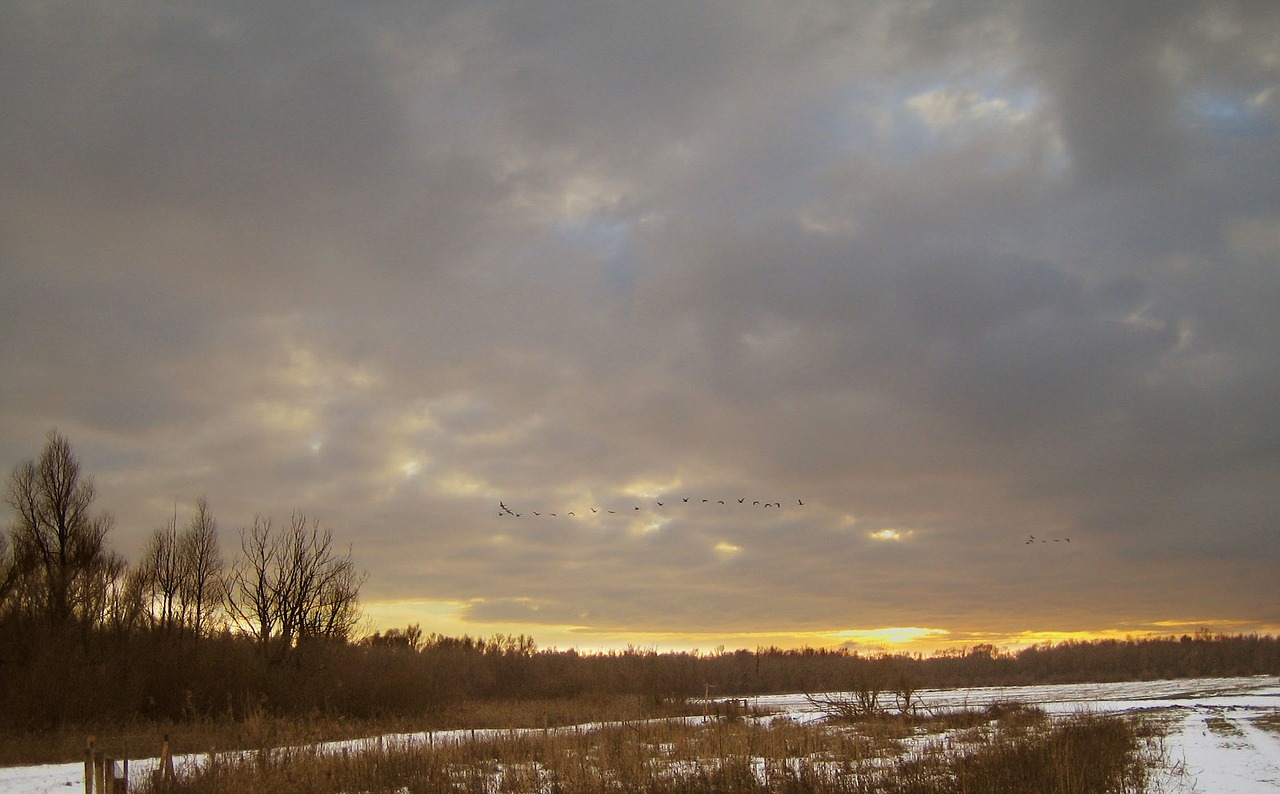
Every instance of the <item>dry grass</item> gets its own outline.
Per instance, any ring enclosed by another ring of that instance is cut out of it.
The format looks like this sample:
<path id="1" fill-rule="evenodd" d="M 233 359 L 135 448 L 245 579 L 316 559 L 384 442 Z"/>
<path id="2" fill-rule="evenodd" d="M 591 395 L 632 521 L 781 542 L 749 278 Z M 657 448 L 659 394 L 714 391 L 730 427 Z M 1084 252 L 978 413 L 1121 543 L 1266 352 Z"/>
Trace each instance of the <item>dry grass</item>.
<path id="1" fill-rule="evenodd" d="M 17 732 L 0 727 L 0 765 L 70 762 L 83 759 L 87 736 L 96 736 L 98 750 L 132 758 L 157 756 L 167 735 L 174 755 L 300 745 L 396 733 L 463 728 L 552 728 L 601 720 L 632 720 L 697 713 L 696 706 L 674 701 L 659 708 L 639 696 L 562 699 L 465 702 L 415 718 L 356 719 L 315 714 L 300 718 L 274 716 L 261 709 L 249 709 L 244 717 L 204 717 L 183 722 L 159 721 L 67 726 L 57 730 Z"/>
<path id="2" fill-rule="evenodd" d="M 1205 718 L 1205 725 L 1215 736 L 1228 739 L 1235 738 L 1239 738 L 1244 736 L 1244 731 L 1232 721 L 1228 719 L 1220 714 L 1215 714 Z"/>
<path id="3" fill-rule="evenodd" d="M 215 792 L 355 792 L 413 794 L 420 792 L 562 792 L 636 791 L 655 792 L 881 792 L 885 794 L 1034 791 L 1055 794 L 1144 791 L 1149 780 L 1140 732 L 1130 718 L 1083 715 L 1058 722 L 1036 710 L 1019 708 L 931 718 L 870 720 L 853 723 L 800 724 L 784 719 L 695 720 L 671 719 L 620 722 L 588 730 L 570 728 L 435 736 L 430 743 L 381 741 L 341 751 L 310 748 L 217 755 L 206 764 L 185 769 L 173 784 L 145 790 L 208 794 Z"/>
<path id="4" fill-rule="evenodd" d="M 1280 736 L 1280 711 L 1273 711 L 1265 715 L 1253 718 L 1252 722 L 1256 727 Z"/>

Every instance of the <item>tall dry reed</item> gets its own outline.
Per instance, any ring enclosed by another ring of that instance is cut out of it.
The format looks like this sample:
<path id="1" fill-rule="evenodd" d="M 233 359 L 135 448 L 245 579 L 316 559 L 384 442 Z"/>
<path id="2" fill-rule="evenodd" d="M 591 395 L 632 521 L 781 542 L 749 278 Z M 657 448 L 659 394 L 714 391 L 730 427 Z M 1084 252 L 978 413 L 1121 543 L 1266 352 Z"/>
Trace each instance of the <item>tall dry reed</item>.
<path id="1" fill-rule="evenodd" d="M 1058 721 L 1025 710 L 962 720 L 870 721 L 864 724 L 799 724 L 785 720 L 698 721 L 683 719 L 622 722 L 589 729 L 570 728 L 433 735 L 429 741 L 380 741 L 338 749 L 308 748 L 219 755 L 209 762 L 183 770 L 171 785 L 143 787 L 143 791 L 200 794 L 253 791 L 265 794 L 351 792 L 414 794 L 421 792 L 555 792 L 569 794 L 606 791 L 645 792 L 881 792 L 885 794 L 939 794 L 1031 791 L 1059 794 L 1144 791 L 1150 779 L 1140 731 L 1129 717 L 1081 715 Z"/>

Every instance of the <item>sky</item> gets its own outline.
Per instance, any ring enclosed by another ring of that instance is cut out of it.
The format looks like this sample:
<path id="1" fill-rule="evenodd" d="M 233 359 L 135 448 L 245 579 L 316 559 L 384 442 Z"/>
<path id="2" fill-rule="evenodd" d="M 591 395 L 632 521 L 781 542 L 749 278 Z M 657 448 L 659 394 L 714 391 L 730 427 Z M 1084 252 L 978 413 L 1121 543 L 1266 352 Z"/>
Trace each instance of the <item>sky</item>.
<path id="1" fill-rule="evenodd" d="M 815 646 L 907 650 L 1195 631 L 1280 633 L 1280 5 L 1270 2 L 476 2 L 11 2 L 0 15 L 0 470 L 37 456 L 52 428 L 67 436 L 97 488 L 96 508 L 114 514 L 113 548 L 135 561 L 150 534 L 207 497 L 229 557 L 255 516 L 317 518 L 370 576 L 361 593 L 369 630 L 418 623 L 427 634 L 529 634 L 543 647 L 695 649 Z"/>

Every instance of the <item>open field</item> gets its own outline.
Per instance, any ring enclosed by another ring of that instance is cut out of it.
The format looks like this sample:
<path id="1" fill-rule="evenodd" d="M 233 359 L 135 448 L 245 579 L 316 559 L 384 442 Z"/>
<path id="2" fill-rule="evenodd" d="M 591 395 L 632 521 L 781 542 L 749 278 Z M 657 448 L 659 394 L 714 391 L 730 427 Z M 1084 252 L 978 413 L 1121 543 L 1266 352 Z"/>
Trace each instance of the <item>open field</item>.
<path id="1" fill-rule="evenodd" d="M 1119 780 L 1144 787 L 1111 789 L 1228 794 L 1280 791 L 1280 681 L 1275 676 L 1124 683 L 928 690 L 918 693 L 917 714 L 913 720 L 887 719 L 853 725 L 831 724 L 803 694 L 749 698 L 742 719 L 672 718 L 593 723 L 558 729 L 462 730 L 392 734 L 376 738 L 297 746 L 268 754 L 190 754 L 176 761 L 206 785 L 189 791 L 237 790 L 246 780 L 238 775 L 274 774 L 276 790 L 343 791 L 351 788 L 321 786 L 349 773 L 383 775 L 389 787 L 363 790 L 418 791 L 443 787 L 466 791 L 541 791 L 557 782 L 561 790 L 587 791 L 625 777 L 647 790 L 784 790 L 797 784 L 810 790 L 855 791 L 878 780 L 918 781 L 917 791 L 933 791 L 927 780 L 974 773 L 997 756 L 1001 768 L 1021 768 L 1029 755 L 1048 754 L 1056 765 L 1071 765 L 1073 748 L 1100 739 L 1126 744 L 1150 767 L 1142 775 L 1116 760 Z M 82 763 L 0 768 L 0 793 L 31 794 L 82 789 Z M 157 762 L 143 759 L 130 764 L 136 787 Z M 972 718 L 942 717 L 966 709 Z"/>

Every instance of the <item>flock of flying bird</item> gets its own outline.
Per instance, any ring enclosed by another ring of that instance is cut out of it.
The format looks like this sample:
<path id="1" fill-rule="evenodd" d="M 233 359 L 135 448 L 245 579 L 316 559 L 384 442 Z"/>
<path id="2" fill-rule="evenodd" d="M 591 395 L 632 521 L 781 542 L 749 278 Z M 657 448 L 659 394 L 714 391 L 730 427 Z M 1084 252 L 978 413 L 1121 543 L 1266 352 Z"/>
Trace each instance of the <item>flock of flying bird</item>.
<path id="1" fill-rule="evenodd" d="M 499 500 L 498 517 L 512 516 L 518 518 L 530 514 L 535 517 L 578 517 L 577 511 L 572 510 L 557 512 L 525 510 L 518 511 L 507 505 L 504 500 Z M 694 504 L 713 504 L 718 506 L 733 505 L 733 501 L 703 499 L 699 500 L 683 497 L 678 503 L 673 500 L 653 502 L 657 509 L 671 505 Z M 1032 533 L 1024 544 L 1071 543 L 1070 538 L 1038 538 Z M 752 500 L 749 505 L 753 507 L 782 509 L 782 503 L 777 501 L 763 502 L 759 500 Z M 619 511 L 611 509 L 602 510 L 595 507 L 589 507 L 590 514 L 583 513 L 583 517 L 594 514 L 617 515 Z M 644 509 L 638 505 L 632 505 L 631 510 L 623 510 L 621 514 L 633 514 Z M 737 504 L 747 506 L 747 497 L 735 499 Z M 804 501 L 797 498 L 795 507 L 805 507 Z"/>
<path id="2" fill-rule="evenodd" d="M 1026 544 L 1043 543 L 1047 543 L 1051 542 L 1056 543 L 1062 542 L 1071 543 L 1070 538 L 1055 538 L 1049 539 L 1037 538 L 1033 535 L 1029 535 L 1029 537 L 1025 542 Z"/>
<path id="3" fill-rule="evenodd" d="M 529 513 L 537 517 L 578 517 L 577 513 L 572 510 L 560 512 L 538 511 L 527 510 L 517 511 L 503 501 L 499 501 L 498 517 L 511 516 L 519 518 Z M 663 508 L 668 505 L 687 504 L 711 504 L 721 506 L 733 504 L 733 501 L 703 499 L 699 500 L 693 500 L 689 497 L 683 497 L 678 503 L 673 500 L 663 501 L 655 501 L 656 508 L 649 509 Z M 765 508 L 782 508 L 782 503 L 777 501 L 763 502 L 759 500 L 752 500 L 749 506 Z M 604 514 L 608 515 L 619 514 L 618 510 L 608 509 L 602 510 L 595 507 L 589 507 L 590 514 Z M 638 505 L 632 505 L 631 510 L 623 510 L 622 514 L 633 514 L 644 509 Z M 747 497 L 736 499 L 736 504 L 748 506 Z M 795 507 L 804 507 L 805 503 L 801 499 L 797 499 Z M 590 515 L 583 512 L 583 516 Z"/>

